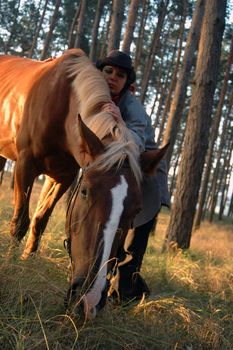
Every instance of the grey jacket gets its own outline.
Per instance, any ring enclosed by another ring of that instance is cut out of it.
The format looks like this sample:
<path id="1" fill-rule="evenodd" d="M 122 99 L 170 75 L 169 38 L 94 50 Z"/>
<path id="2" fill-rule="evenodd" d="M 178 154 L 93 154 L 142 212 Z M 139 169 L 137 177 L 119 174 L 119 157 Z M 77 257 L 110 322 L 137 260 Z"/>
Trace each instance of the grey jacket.
<path id="1" fill-rule="evenodd" d="M 142 105 L 130 91 L 127 91 L 120 99 L 118 105 L 123 119 L 128 127 L 132 132 L 137 143 L 141 151 L 149 150 L 158 148 L 155 142 L 155 131 L 151 124 L 151 120 L 145 111 Z M 141 212 L 137 216 L 134 221 L 134 227 L 137 227 L 146 223 L 152 219 L 156 215 L 157 215 L 162 205 L 169 206 L 170 204 L 170 198 L 167 183 L 167 168 L 166 161 L 162 160 L 159 165 L 155 176 L 150 176 L 144 175 L 142 187 L 143 197 L 143 203 Z"/>

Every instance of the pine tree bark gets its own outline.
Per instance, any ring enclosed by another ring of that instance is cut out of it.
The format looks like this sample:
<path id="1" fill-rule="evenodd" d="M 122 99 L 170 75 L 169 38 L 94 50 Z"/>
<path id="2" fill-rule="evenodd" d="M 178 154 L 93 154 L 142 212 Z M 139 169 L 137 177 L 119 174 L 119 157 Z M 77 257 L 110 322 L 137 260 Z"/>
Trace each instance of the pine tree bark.
<path id="1" fill-rule="evenodd" d="M 81 0 L 80 6 L 81 6 L 79 15 L 78 20 L 77 31 L 75 39 L 74 46 L 76 48 L 82 48 L 82 44 L 84 29 L 85 16 L 87 4 L 87 0 Z"/>
<path id="2" fill-rule="evenodd" d="M 182 67 L 178 74 L 178 80 L 175 89 L 174 95 L 169 113 L 166 129 L 164 135 L 162 144 L 164 145 L 169 142 L 170 144 L 169 148 L 166 154 L 166 159 L 168 168 L 170 167 L 170 163 L 177 135 L 179 128 L 183 110 L 185 102 L 187 87 L 191 72 L 191 68 L 193 64 L 194 58 L 195 53 L 197 49 L 200 36 L 201 27 L 204 11 L 205 0 L 198 0 L 194 11 L 191 25 L 188 36 L 184 54 L 182 61 Z"/>
<path id="3" fill-rule="evenodd" d="M 233 142 L 231 142 L 231 149 L 225 154 L 224 165 L 223 167 L 224 171 L 222 182 L 222 190 L 220 204 L 218 219 L 221 220 L 222 220 L 224 213 L 225 206 L 227 201 L 227 193 L 229 189 L 231 173 L 230 171 L 231 169 L 231 163 L 230 165 L 232 151 L 233 149 Z"/>
<path id="4" fill-rule="evenodd" d="M 197 229 L 200 227 L 202 217 L 202 213 L 206 196 L 209 178 L 212 165 L 212 156 L 215 143 L 217 136 L 222 114 L 222 110 L 224 102 L 227 89 L 230 72 L 233 59 L 233 38 L 232 36 L 231 44 L 230 53 L 228 58 L 224 80 L 220 95 L 219 101 L 212 128 L 210 142 L 207 155 L 206 163 L 206 167 L 202 181 L 200 195 L 199 193 L 198 208 L 196 214 L 194 225 L 194 228 Z"/>
<path id="5" fill-rule="evenodd" d="M 165 18 L 167 12 L 167 8 L 169 3 L 169 0 L 161 0 L 159 9 L 157 26 L 156 27 L 154 31 L 153 37 L 147 62 L 145 66 L 144 77 L 142 81 L 142 85 L 141 94 L 140 98 L 142 103 L 144 103 L 146 96 L 146 94 L 150 77 L 150 76 L 154 62 L 155 55 L 157 50 L 160 37 Z"/>
<path id="6" fill-rule="evenodd" d="M 176 86 L 178 69 L 179 69 L 181 55 L 183 43 L 183 39 L 184 29 L 186 17 L 186 9 L 187 3 L 186 5 L 186 0 L 184 0 L 184 12 L 181 21 L 179 34 L 177 42 L 179 41 L 179 46 L 177 55 L 176 62 L 173 72 L 172 77 L 170 84 L 169 92 L 168 93 L 165 100 L 165 104 L 162 116 L 161 121 L 158 138 L 158 144 L 160 144 L 164 130 L 165 125 L 167 117 L 167 114 L 170 108 L 172 95 Z M 172 59 L 172 63 L 175 59 L 175 56 L 173 61 Z M 175 51 L 177 51 L 176 48 Z"/>
<path id="7" fill-rule="evenodd" d="M 192 228 L 194 218 L 198 195 L 205 158 L 208 146 L 209 131 L 211 122 L 211 115 L 218 71 L 221 51 L 221 45 L 225 22 L 226 6 L 226 0 L 211 0 L 206 3 L 204 18 L 201 33 L 197 63 L 194 80 L 192 95 L 185 136 L 183 152 L 178 174 L 176 191 L 169 225 L 167 231 L 167 242 L 165 242 L 167 248 L 174 249 L 180 248 L 185 249 L 189 248 L 190 244 Z"/>
<path id="8" fill-rule="evenodd" d="M 177 41 L 174 49 L 172 54 L 172 58 L 170 60 L 170 51 L 168 48 L 168 43 L 171 32 L 173 30 L 175 21 L 175 15 L 169 20 L 169 26 L 168 30 L 165 35 L 161 36 L 161 41 L 163 44 L 160 57 L 159 73 L 156 85 L 156 100 L 154 103 L 158 100 L 156 114 L 154 111 L 155 105 L 152 109 L 151 114 L 155 114 L 153 125 L 155 128 L 159 128 L 160 120 L 161 113 L 166 95 L 167 95 L 169 83 L 172 75 L 172 64 L 170 64 L 171 60 L 173 63 L 177 48 Z M 169 51 L 169 55 L 168 52 Z"/>
<path id="9" fill-rule="evenodd" d="M 113 4 L 111 20 L 111 24 L 109 40 L 108 48 L 108 52 L 115 49 L 118 49 L 120 45 L 122 26 L 124 11 L 124 0 L 113 0 Z"/>
<path id="10" fill-rule="evenodd" d="M 150 116 L 151 118 L 154 114 L 155 108 L 159 99 L 159 94 L 161 97 L 162 82 L 161 84 L 162 72 L 162 63 L 159 68 L 158 78 L 157 79 L 158 83 L 155 96 L 153 102 L 152 108 L 151 109 Z M 155 120 L 153 124 L 154 127 L 158 126 L 157 125 L 157 120 Z M 161 57 L 161 62 L 163 59 L 163 57 Z"/>
<path id="11" fill-rule="evenodd" d="M 231 120 L 229 119 L 230 113 L 227 113 L 224 119 L 223 124 L 220 141 L 216 158 L 216 162 L 214 170 L 213 178 L 211 188 L 211 200 L 210 205 L 209 222 L 212 222 L 213 220 L 214 215 L 217 202 L 218 194 L 221 186 L 219 185 L 223 182 L 224 172 L 225 174 L 224 165 L 221 173 L 221 158 L 225 158 L 224 162 L 226 167 L 226 163 L 228 163 L 228 158 L 231 159 L 232 145 L 232 132 L 229 138 L 227 136 L 227 131 L 232 128 L 230 128 Z M 224 157 L 224 153 L 228 155 Z"/>
<path id="12" fill-rule="evenodd" d="M 233 194 L 232 192 L 230 202 L 227 215 L 229 218 L 232 217 L 233 217 Z M 233 169 L 233 167 L 230 168 Z"/>
<path id="13" fill-rule="evenodd" d="M 89 58 L 93 61 L 95 61 L 97 57 L 96 57 L 98 37 L 98 32 L 100 21 L 104 6 L 105 2 L 105 0 L 98 0 L 95 17 L 92 30 L 92 41 Z"/>
<path id="14" fill-rule="evenodd" d="M 180 155 L 182 151 L 182 149 L 185 133 L 181 133 L 181 137 L 180 141 L 178 138 L 177 147 L 176 156 L 172 164 L 173 174 L 172 179 L 171 177 L 170 189 L 169 194 L 170 192 L 170 197 L 172 197 L 176 187 L 177 171 L 179 167 L 180 159 Z"/>
<path id="15" fill-rule="evenodd" d="M 74 46 L 74 35 L 75 27 L 77 26 L 78 18 L 80 14 L 81 8 L 81 1 L 78 5 L 77 10 L 76 8 L 75 16 L 73 18 L 71 26 L 69 30 L 68 39 L 68 48 L 73 48 Z"/>
<path id="16" fill-rule="evenodd" d="M 61 4 L 61 0 L 56 0 L 54 12 L 51 20 L 50 25 L 49 32 L 48 32 L 45 40 L 43 49 L 41 55 L 40 59 L 43 60 L 45 59 L 51 42 L 54 29 L 55 29 L 56 21 L 57 23 L 59 9 Z"/>
<path id="17" fill-rule="evenodd" d="M 45 0 L 45 5 L 44 3 L 43 11 L 41 15 L 40 19 L 37 25 L 36 30 L 31 47 L 29 51 L 29 53 L 28 57 L 31 58 L 33 57 L 34 49 L 35 51 L 36 46 L 40 31 L 42 27 L 42 26 L 45 16 L 46 13 L 49 0 Z"/>
<path id="18" fill-rule="evenodd" d="M 131 0 L 129 10 L 128 16 L 128 20 L 126 25 L 126 29 L 124 34 L 122 46 L 121 48 L 125 53 L 130 54 L 130 47 L 133 40 L 133 36 L 136 23 L 137 15 L 138 14 L 139 0 Z"/>
<path id="19" fill-rule="evenodd" d="M 107 48 L 107 44 L 109 36 L 111 24 L 112 13 L 113 9 L 111 5 L 109 13 L 110 12 L 109 18 L 107 21 L 107 15 L 106 15 L 104 23 L 105 23 L 105 29 L 103 29 L 102 36 L 100 40 L 101 44 L 100 52 L 99 57 L 100 58 L 104 58 L 106 56 Z"/>
<path id="20" fill-rule="evenodd" d="M 136 71 L 139 65 L 141 60 L 141 56 L 143 44 L 144 34 L 145 28 L 148 12 L 148 5 L 149 1 L 147 0 L 142 0 L 143 5 L 142 14 L 141 18 L 140 25 L 139 33 L 136 45 L 136 50 L 134 64 L 135 71 Z"/>

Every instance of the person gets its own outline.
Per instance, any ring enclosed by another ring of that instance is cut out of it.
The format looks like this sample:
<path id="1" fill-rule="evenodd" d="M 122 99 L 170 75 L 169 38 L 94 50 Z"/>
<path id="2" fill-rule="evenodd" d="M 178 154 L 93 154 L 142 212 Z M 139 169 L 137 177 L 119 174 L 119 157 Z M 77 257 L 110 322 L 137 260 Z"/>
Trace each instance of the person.
<path id="1" fill-rule="evenodd" d="M 109 296 L 122 301 L 126 301 L 134 299 L 140 299 L 143 295 L 148 296 L 150 292 L 149 288 L 147 284 L 140 274 L 143 259 L 147 246 L 149 235 L 156 223 L 157 217 L 162 205 L 169 206 L 170 202 L 167 183 L 167 174 L 166 163 L 163 159 L 157 169 L 156 175 L 151 177 L 144 174 L 142 185 L 143 202 L 142 209 L 135 219 L 133 224 L 133 228 L 129 230 L 123 246 L 118 250 L 118 262 L 114 272 L 110 280 Z M 109 87 L 112 99 L 112 103 L 108 103 L 103 107 L 105 111 L 110 111 L 119 123 L 124 123 L 130 129 L 141 152 L 158 148 L 155 142 L 155 131 L 151 123 L 151 119 L 147 114 L 144 108 L 134 94 L 134 84 L 136 77 L 131 58 L 128 54 L 118 50 L 113 50 L 104 58 L 97 61 L 96 66 L 102 73 Z"/>

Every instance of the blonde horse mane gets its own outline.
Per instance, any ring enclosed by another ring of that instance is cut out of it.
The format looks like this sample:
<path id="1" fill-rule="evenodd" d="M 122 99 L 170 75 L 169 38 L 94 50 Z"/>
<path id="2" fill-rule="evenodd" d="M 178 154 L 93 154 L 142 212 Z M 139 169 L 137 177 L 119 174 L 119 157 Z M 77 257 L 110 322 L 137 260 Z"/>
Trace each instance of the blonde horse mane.
<path id="1" fill-rule="evenodd" d="M 128 158 L 130 166 L 138 183 L 141 181 L 141 171 L 139 163 L 139 150 L 129 129 L 125 126 L 116 122 L 111 113 L 105 111 L 101 111 L 101 107 L 106 103 L 110 102 L 111 100 L 109 89 L 100 71 L 96 69 L 87 56 L 81 55 L 83 56 L 72 58 L 69 63 L 69 73 L 73 79 L 73 87 L 77 97 L 77 101 L 81 117 L 85 124 L 102 140 L 110 138 L 111 142 L 107 144 L 106 151 L 92 166 L 100 170 L 108 170 L 116 164 L 119 168 L 127 157 Z"/>

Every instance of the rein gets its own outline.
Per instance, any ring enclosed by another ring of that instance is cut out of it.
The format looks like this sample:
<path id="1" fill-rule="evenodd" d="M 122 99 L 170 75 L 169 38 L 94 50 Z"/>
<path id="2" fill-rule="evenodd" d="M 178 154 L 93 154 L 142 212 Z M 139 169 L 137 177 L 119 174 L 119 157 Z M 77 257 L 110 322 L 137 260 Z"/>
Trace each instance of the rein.
<path id="1" fill-rule="evenodd" d="M 88 166 L 79 170 L 78 180 L 77 181 L 74 189 L 69 199 L 67 207 L 66 216 L 66 226 L 67 238 L 63 240 L 63 245 L 68 254 L 71 260 L 71 233 L 70 229 L 71 225 L 71 219 L 74 206 L 74 202 L 76 198 L 79 193 L 80 188 L 84 173 L 91 167 Z M 120 227 L 116 230 L 116 234 L 120 237 L 117 238 L 121 239 L 123 231 Z M 126 168 L 130 167 L 128 160 L 129 159 L 125 159 L 121 167 L 126 167 Z M 115 167 L 117 172 L 118 166 Z"/>

